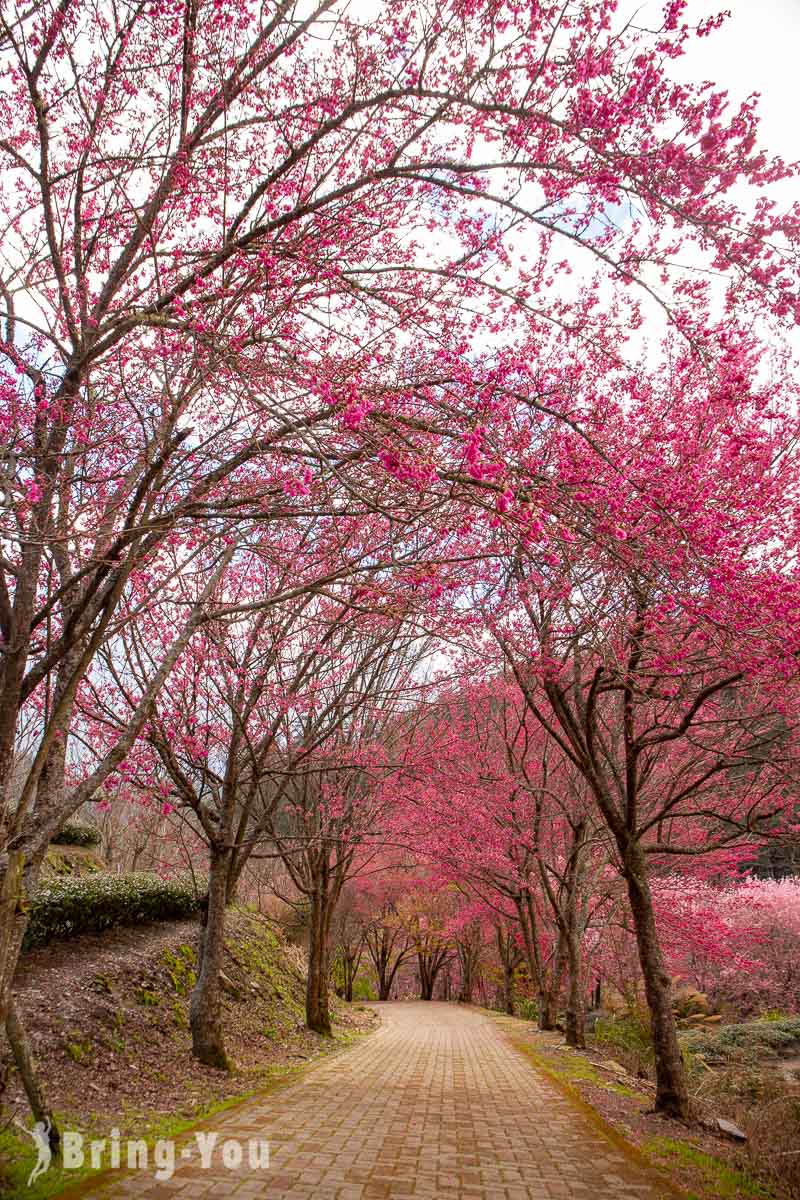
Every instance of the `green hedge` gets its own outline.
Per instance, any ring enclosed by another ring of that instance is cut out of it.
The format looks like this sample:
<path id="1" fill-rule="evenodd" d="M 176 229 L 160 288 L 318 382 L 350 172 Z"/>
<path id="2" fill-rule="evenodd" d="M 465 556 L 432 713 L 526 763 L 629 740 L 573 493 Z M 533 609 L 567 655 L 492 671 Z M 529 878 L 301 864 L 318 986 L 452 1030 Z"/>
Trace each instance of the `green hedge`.
<path id="1" fill-rule="evenodd" d="M 31 897 L 29 917 L 23 948 L 28 949 L 51 941 L 86 933 L 99 933 L 116 926 L 137 924 L 163 920 L 184 918 L 198 911 L 199 903 L 190 881 L 166 881 L 149 874 L 114 875 L 99 873 L 88 877 L 69 877 L 48 882 Z"/>
<path id="2" fill-rule="evenodd" d="M 52 840 L 51 844 L 60 845 L 86 847 L 93 847 L 99 845 L 102 839 L 101 831 L 92 825 L 75 822 L 68 822 Z"/>

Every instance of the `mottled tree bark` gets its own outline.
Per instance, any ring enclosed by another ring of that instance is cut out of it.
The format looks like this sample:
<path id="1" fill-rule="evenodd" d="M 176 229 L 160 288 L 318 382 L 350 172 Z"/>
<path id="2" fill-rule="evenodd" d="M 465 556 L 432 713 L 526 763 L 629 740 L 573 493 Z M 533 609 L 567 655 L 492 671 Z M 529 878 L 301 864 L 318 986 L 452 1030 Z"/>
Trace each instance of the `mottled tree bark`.
<path id="1" fill-rule="evenodd" d="M 318 888 L 311 899 L 308 953 L 308 972 L 306 994 L 306 1023 L 310 1029 L 324 1036 L 333 1036 L 329 1005 L 328 991 L 329 969 L 329 930 L 332 907 L 330 897 Z"/>
<path id="2" fill-rule="evenodd" d="M 224 951 L 225 919 L 227 880 L 230 852 L 213 850 L 209 860 L 209 884 L 205 924 L 201 929 L 197 980 L 190 999 L 189 1013 L 193 1053 L 198 1060 L 206 1065 L 226 1070 L 231 1066 L 225 1049 L 222 1022 L 222 1003 L 220 977 Z"/>
<path id="3" fill-rule="evenodd" d="M 37 1122 L 44 1122 L 49 1130 L 49 1143 L 52 1150 L 57 1150 L 60 1143 L 60 1132 L 40 1079 L 27 1035 L 12 998 L 6 1019 L 6 1031 L 16 1066 L 23 1084 L 32 1114 Z"/>
<path id="4" fill-rule="evenodd" d="M 656 1069 L 656 1110 L 672 1117 L 683 1119 L 687 1118 L 689 1105 L 688 1092 L 672 1004 L 671 983 L 657 934 L 654 911 L 644 852 L 640 844 L 634 842 L 626 850 L 623 867 L 633 919 L 647 1002 L 649 1007 Z"/>

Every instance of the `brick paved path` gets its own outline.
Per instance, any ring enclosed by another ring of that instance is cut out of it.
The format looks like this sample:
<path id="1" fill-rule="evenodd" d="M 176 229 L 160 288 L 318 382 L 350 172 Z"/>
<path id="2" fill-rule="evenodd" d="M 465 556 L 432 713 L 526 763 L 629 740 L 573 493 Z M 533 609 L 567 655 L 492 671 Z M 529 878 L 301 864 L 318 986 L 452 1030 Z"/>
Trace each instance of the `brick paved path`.
<path id="1" fill-rule="evenodd" d="M 272 1149 L 270 1170 L 227 1170 L 216 1155 L 213 1168 L 202 1170 L 196 1161 L 179 1162 L 173 1179 L 157 1184 L 149 1173 L 122 1176 L 84 1193 L 90 1197 L 228 1198 L 243 1200 L 378 1200 L 407 1197 L 433 1200 L 560 1200 L 573 1197 L 588 1200 L 651 1200 L 666 1195 L 657 1178 L 627 1159 L 512 1047 L 489 1017 L 451 1005 L 419 1002 L 380 1005 L 382 1027 L 354 1049 L 319 1066 L 287 1088 L 214 1119 L 221 1138 L 267 1137 Z"/>

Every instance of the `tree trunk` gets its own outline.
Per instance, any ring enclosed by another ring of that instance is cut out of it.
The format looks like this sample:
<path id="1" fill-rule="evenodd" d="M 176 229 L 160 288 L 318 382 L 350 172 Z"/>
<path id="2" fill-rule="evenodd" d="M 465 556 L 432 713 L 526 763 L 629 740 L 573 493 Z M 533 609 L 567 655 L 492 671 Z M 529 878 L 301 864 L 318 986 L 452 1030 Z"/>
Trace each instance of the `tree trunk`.
<path id="1" fill-rule="evenodd" d="M 501 996 L 502 1007 L 506 1014 L 513 1016 L 515 1011 L 514 994 L 514 974 L 518 960 L 516 949 L 513 942 L 511 933 L 508 929 L 504 930 L 499 924 L 496 928 L 496 936 L 499 956 L 503 967 L 503 982 Z"/>
<path id="2" fill-rule="evenodd" d="M 583 986 L 583 977 L 579 937 L 573 928 L 568 937 L 568 968 L 569 982 L 566 1013 L 565 1038 L 568 1045 L 578 1048 L 585 1048 L 585 1006 Z"/>
<path id="3" fill-rule="evenodd" d="M 28 809 L 14 840 L 14 849 L 6 854 L 0 854 L 0 1026 L 5 1026 L 12 1001 L 12 982 L 17 966 L 27 925 L 28 897 L 37 887 L 41 868 L 51 839 L 61 828 L 71 813 L 65 809 L 64 784 L 67 738 L 57 739 L 47 753 L 36 783 L 35 805 Z M 55 699 L 59 700 L 64 686 L 62 676 L 68 674 L 73 660 L 69 658 L 61 665 Z"/>
<path id="4" fill-rule="evenodd" d="M 206 1065 L 225 1070 L 231 1069 L 225 1049 L 222 1022 L 222 1005 L 220 979 L 224 949 L 226 893 L 229 852 L 218 852 L 212 849 L 209 862 L 209 883 L 206 922 L 201 932 L 197 981 L 191 995 L 189 1012 L 193 1053 L 198 1060 Z"/>
<path id="5" fill-rule="evenodd" d="M 27 923 L 27 908 L 24 873 L 25 857 L 22 851 L 16 850 L 0 857 L 0 1021 L 5 1025 L 12 1002 L 11 985 L 16 968 Z"/>
<path id="6" fill-rule="evenodd" d="M 329 1008 L 328 991 L 329 966 L 328 959 L 328 927 L 330 920 L 329 903 L 328 898 L 316 890 L 311 900 L 309 935 L 308 968 L 306 995 L 306 1024 L 312 1030 L 324 1036 L 332 1037 L 332 1028 Z"/>
<path id="7" fill-rule="evenodd" d="M 477 931 L 471 930 L 463 942 L 458 942 L 458 952 L 460 968 L 460 987 L 458 997 L 458 1003 L 472 1004 L 480 960 L 480 945 Z"/>
<path id="8" fill-rule="evenodd" d="M 51 1150 L 57 1150 L 60 1143 L 60 1133 L 51 1108 L 47 1101 L 30 1047 L 26 1032 L 17 1012 L 16 1006 L 12 997 L 6 1019 L 6 1031 L 16 1066 L 23 1084 L 35 1122 L 43 1122 L 47 1130 Z"/>
<path id="9" fill-rule="evenodd" d="M 551 1031 L 556 1029 L 558 1016 L 558 994 L 552 987 L 540 991 L 538 997 L 538 1026 L 543 1031 Z"/>
<path id="10" fill-rule="evenodd" d="M 565 938 L 559 934 L 549 981 L 547 983 L 545 971 L 542 975 L 542 985 L 539 990 L 539 1028 L 544 1031 L 556 1030 L 558 1021 L 558 1012 L 561 984 L 566 956 Z"/>
<path id="11" fill-rule="evenodd" d="M 433 987 L 435 982 L 435 978 L 428 969 L 421 956 L 419 962 L 420 999 L 424 1001 L 432 1001 Z"/>
<path id="12" fill-rule="evenodd" d="M 343 957 L 344 983 L 344 997 L 347 1002 L 352 1002 L 355 977 L 357 973 L 358 967 L 355 956 L 349 953 L 345 953 Z"/>
<path id="13" fill-rule="evenodd" d="M 531 892 L 527 891 L 514 898 L 522 933 L 525 961 L 531 981 L 537 990 L 539 1028 L 543 1030 L 552 1030 L 557 1027 L 558 991 L 560 984 L 561 966 L 558 961 L 561 945 L 557 946 L 553 975 L 548 988 L 546 969 L 542 962 L 537 935 L 537 918 Z"/>
<path id="14" fill-rule="evenodd" d="M 389 965 L 388 955 L 386 961 L 381 961 L 380 966 L 376 968 L 378 980 L 379 1000 L 386 1001 L 390 1000 L 391 991 L 397 972 L 403 960 L 400 956 L 397 958 L 392 966 Z"/>
<path id="15" fill-rule="evenodd" d="M 639 957 L 644 979 L 645 993 L 649 1008 L 656 1069 L 656 1089 L 655 1110 L 676 1119 L 685 1119 L 688 1114 L 688 1091 L 672 1005 L 671 980 L 666 968 L 657 932 L 645 855 L 639 843 L 634 843 L 627 848 L 624 860 L 624 872 L 635 930 Z"/>
<path id="16" fill-rule="evenodd" d="M 431 950 L 418 950 L 417 954 L 419 969 L 421 1000 L 432 1001 L 437 980 L 447 961 L 447 952 L 438 947 Z M 448 975 L 448 993 L 447 997 L 449 1000 L 449 991 L 450 981 Z"/>
<path id="17" fill-rule="evenodd" d="M 515 1012 L 514 985 L 514 969 L 510 962 L 506 961 L 504 964 L 503 985 L 503 1006 L 506 1014 L 513 1016 Z"/>
<path id="18" fill-rule="evenodd" d="M 406 960 L 408 953 L 407 941 L 402 942 L 398 951 L 396 948 L 398 936 L 396 931 L 391 931 L 384 926 L 379 924 L 367 931 L 365 940 L 367 951 L 376 973 L 379 1000 L 386 1001 L 390 998 L 392 988 L 398 969 Z M 384 911 L 383 920 L 389 915 Z"/>

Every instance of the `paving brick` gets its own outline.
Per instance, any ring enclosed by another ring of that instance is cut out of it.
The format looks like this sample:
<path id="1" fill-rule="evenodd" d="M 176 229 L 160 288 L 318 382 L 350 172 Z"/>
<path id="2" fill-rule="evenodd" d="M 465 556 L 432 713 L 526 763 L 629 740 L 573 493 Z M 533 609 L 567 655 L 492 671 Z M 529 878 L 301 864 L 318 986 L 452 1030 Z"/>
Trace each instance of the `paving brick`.
<path id="1" fill-rule="evenodd" d="M 492 1020 L 472 1010 L 436 1003 L 380 1004 L 381 1030 L 346 1054 L 323 1063 L 285 1089 L 263 1096 L 219 1119 L 219 1145 L 227 1138 L 241 1138 L 244 1150 L 241 1168 L 227 1171 L 216 1154 L 212 1170 L 203 1170 L 198 1162 L 179 1164 L 168 1186 L 142 1171 L 83 1191 L 84 1200 L 159 1200 L 350 1200 L 567 1200 L 657 1200 L 668 1195 L 657 1175 L 644 1171 L 604 1139 L 554 1086 L 513 1049 Z M 271 1145 L 271 1168 L 259 1171 L 248 1166 L 247 1139 L 264 1137 Z"/>

